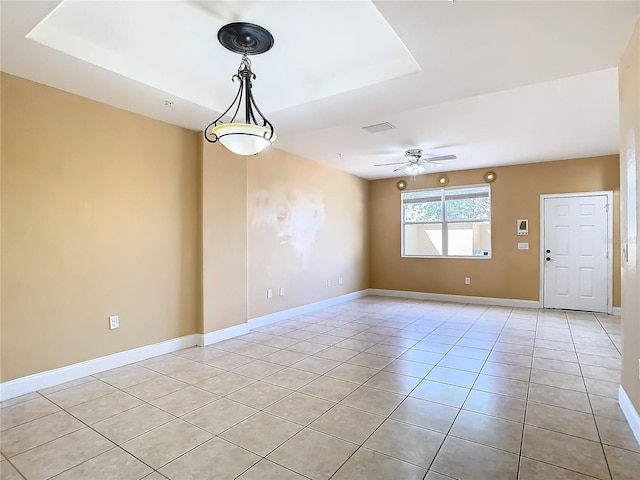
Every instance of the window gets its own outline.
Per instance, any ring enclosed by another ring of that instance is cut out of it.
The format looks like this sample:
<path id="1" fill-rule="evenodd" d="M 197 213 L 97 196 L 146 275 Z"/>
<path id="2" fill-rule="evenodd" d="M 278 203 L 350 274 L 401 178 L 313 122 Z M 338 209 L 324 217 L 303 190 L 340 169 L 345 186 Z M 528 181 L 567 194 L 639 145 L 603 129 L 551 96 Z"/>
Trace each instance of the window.
<path id="1" fill-rule="evenodd" d="M 408 191 L 402 192 L 402 257 L 491 257 L 491 216 L 490 185 Z"/>

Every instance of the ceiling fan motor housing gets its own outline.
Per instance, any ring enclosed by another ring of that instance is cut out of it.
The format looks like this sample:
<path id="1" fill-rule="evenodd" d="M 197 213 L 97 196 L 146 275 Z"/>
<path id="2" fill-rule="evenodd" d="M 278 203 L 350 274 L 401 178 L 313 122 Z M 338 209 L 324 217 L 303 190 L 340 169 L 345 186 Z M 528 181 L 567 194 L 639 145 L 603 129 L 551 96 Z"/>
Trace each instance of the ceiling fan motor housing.
<path id="1" fill-rule="evenodd" d="M 423 151 L 422 149 L 410 149 L 405 151 L 405 156 L 409 157 L 413 157 L 417 160 L 418 160 L 422 157 Z"/>

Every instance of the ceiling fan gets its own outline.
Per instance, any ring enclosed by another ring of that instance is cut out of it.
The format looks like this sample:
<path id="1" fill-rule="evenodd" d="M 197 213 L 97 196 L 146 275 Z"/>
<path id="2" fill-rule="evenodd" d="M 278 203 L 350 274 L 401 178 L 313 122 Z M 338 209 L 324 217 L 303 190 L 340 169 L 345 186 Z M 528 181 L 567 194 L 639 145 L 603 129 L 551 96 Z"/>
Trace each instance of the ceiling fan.
<path id="1" fill-rule="evenodd" d="M 444 161 L 457 159 L 456 155 L 427 156 L 427 158 L 423 158 L 423 149 L 410 149 L 405 151 L 405 160 L 401 162 L 396 162 L 373 165 L 378 166 L 401 165 L 393 171 L 395 172 L 404 169 L 404 172 L 413 177 L 424 173 L 427 166 L 434 166 L 438 167 L 444 165 L 440 162 Z"/>

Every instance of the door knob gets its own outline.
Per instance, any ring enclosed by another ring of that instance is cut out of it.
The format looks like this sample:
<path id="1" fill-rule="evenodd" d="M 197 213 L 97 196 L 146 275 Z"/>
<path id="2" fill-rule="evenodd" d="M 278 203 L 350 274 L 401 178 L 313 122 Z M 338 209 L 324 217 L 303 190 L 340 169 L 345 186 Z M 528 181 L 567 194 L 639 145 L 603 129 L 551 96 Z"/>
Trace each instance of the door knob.
<path id="1" fill-rule="evenodd" d="M 548 249 L 547 248 L 546 253 L 549 253 L 552 252 Z"/>
<path id="2" fill-rule="evenodd" d="M 550 257 L 546 257 L 546 261 L 550 261 L 552 259 Z"/>

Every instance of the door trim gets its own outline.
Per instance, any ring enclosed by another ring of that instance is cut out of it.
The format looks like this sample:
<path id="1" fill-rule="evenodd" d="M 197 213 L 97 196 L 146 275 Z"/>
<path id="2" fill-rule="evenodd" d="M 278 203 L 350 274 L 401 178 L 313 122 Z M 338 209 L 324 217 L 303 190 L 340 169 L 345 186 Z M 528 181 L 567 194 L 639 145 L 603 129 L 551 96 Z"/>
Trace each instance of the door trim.
<path id="1" fill-rule="evenodd" d="M 540 233 L 539 248 L 540 256 L 539 260 L 540 264 L 539 283 L 539 301 L 541 308 L 544 308 L 544 272 L 545 254 L 544 250 L 545 228 L 545 200 L 553 198 L 579 197 L 592 196 L 606 196 L 609 208 L 607 218 L 607 235 L 608 239 L 607 244 L 608 253 L 607 257 L 607 313 L 611 315 L 613 312 L 613 215 L 613 191 L 601 191 L 570 193 L 550 194 L 544 194 L 540 195 Z"/>

